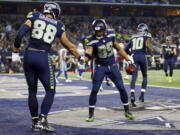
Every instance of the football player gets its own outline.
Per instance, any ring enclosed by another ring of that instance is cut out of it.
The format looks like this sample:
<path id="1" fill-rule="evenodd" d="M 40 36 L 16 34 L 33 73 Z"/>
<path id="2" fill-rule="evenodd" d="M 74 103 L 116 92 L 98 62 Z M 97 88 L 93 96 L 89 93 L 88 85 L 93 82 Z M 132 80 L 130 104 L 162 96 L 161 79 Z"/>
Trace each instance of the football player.
<path id="1" fill-rule="evenodd" d="M 58 52 L 59 56 L 57 60 L 59 60 L 60 68 L 60 69 L 56 76 L 56 82 L 58 82 L 58 78 L 62 73 L 63 72 L 64 72 L 65 82 L 71 82 L 73 81 L 68 78 L 67 61 L 66 63 L 67 55 L 67 49 L 63 48 L 61 48 Z"/>
<path id="2" fill-rule="evenodd" d="M 101 85 L 105 75 L 109 75 L 110 78 L 114 83 L 118 89 L 120 93 L 120 97 L 122 102 L 123 102 L 124 107 L 125 115 L 128 119 L 133 119 L 134 117 L 129 111 L 129 109 L 128 96 L 124 86 L 121 74 L 115 61 L 115 57 L 114 55 L 113 48 L 115 48 L 119 54 L 120 54 L 125 57 L 125 59 L 131 63 L 134 63 L 129 58 L 125 51 L 119 46 L 115 39 L 115 32 L 111 29 L 107 29 L 107 25 L 104 19 L 95 19 L 92 24 L 92 28 L 94 32 L 94 34 L 89 37 L 88 42 L 86 48 L 87 48 L 85 54 L 85 62 L 86 62 L 92 58 L 92 55 L 95 60 L 95 69 L 92 81 L 93 83 L 92 89 L 91 92 L 89 99 L 89 117 L 85 121 L 90 122 L 94 121 L 94 112 L 97 99 L 97 94 Z"/>
<path id="3" fill-rule="evenodd" d="M 22 24 L 17 33 L 14 44 L 14 52 L 18 52 L 21 44 L 21 41 L 24 35 L 29 32 L 30 36 L 28 45 L 25 51 L 24 58 L 24 71 L 28 87 L 29 94 L 28 99 L 28 103 L 30 111 L 32 118 L 32 130 L 37 131 L 41 130 L 49 132 L 53 132 L 56 130 L 48 124 L 47 117 L 48 113 L 50 110 L 53 103 L 55 92 L 56 83 L 55 82 L 55 77 L 49 53 L 52 44 L 55 38 L 60 38 L 59 39 L 63 46 L 69 50 L 74 56 L 80 60 L 82 58 L 78 52 L 74 44 L 73 44 L 67 39 L 63 22 L 60 20 L 58 20 L 61 10 L 58 4 L 54 2 L 47 2 L 44 6 L 43 13 L 37 12 L 32 12 L 27 15 L 27 19 L 24 24 Z M 41 110 L 39 115 L 38 111 L 38 101 L 36 96 L 37 94 L 37 88 L 38 78 L 44 87 L 46 92 L 45 96 L 41 105 Z"/>
<path id="4" fill-rule="evenodd" d="M 142 73 L 143 80 L 142 81 L 141 90 L 141 94 L 139 98 L 140 101 L 143 102 L 144 102 L 144 93 L 146 92 L 147 84 L 147 64 L 146 53 L 147 55 L 146 49 L 148 50 L 151 56 L 152 56 L 151 39 L 152 38 L 150 33 L 148 31 L 148 27 L 146 24 L 142 23 L 138 25 L 137 30 L 137 34 L 132 35 L 132 37 L 129 42 L 125 49 L 127 53 L 128 52 L 133 57 L 135 65 L 136 65 L 136 71 L 133 73 L 131 82 L 130 86 L 131 90 L 130 89 L 131 95 L 131 102 L 133 107 L 135 107 L 136 106 L 135 101 L 135 84 L 138 76 L 138 72 L 139 66 Z M 153 57 L 152 58 L 153 60 Z"/>
<path id="5" fill-rule="evenodd" d="M 172 81 L 173 72 L 174 64 L 174 55 L 175 57 L 177 52 L 176 49 L 176 45 L 174 44 L 173 43 L 172 37 L 171 36 L 167 36 L 166 39 L 166 43 L 165 43 L 161 45 L 161 48 L 160 53 L 162 58 L 164 55 L 164 70 L 166 78 L 166 79 L 170 84 Z M 169 69 L 169 75 L 168 72 L 168 67 Z"/>

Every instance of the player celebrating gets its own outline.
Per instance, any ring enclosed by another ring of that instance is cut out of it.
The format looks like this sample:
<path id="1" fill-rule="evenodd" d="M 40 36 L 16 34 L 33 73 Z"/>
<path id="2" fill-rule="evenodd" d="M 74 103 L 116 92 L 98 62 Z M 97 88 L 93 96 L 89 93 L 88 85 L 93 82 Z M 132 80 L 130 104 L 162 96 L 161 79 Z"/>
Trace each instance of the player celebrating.
<path id="1" fill-rule="evenodd" d="M 172 81 L 173 72 L 174 64 L 174 56 L 176 56 L 176 46 L 177 45 L 173 44 L 172 38 L 171 36 L 167 36 L 166 39 L 166 43 L 162 44 L 160 52 L 161 56 L 164 56 L 164 70 L 166 78 L 166 79 L 170 84 Z M 168 66 L 169 68 L 169 76 L 168 73 Z"/>
<path id="2" fill-rule="evenodd" d="M 49 56 L 49 52 L 52 44 L 55 38 L 59 38 L 60 42 L 77 58 L 81 59 L 80 55 L 76 49 L 75 45 L 68 40 L 66 36 L 64 25 L 61 21 L 57 19 L 61 12 L 60 8 L 58 4 L 53 2 L 49 2 L 44 5 L 43 13 L 37 12 L 32 12 L 27 15 L 27 19 L 25 23 L 21 25 L 16 37 L 14 44 L 14 52 L 18 52 L 23 37 L 28 31 L 30 35 L 29 43 L 26 49 L 24 56 L 24 71 L 26 79 L 28 86 L 29 93 L 28 102 L 29 107 L 32 118 L 32 130 L 37 131 L 41 130 L 49 132 L 54 132 L 55 130 L 48 124 L 47 120 L 47 116 L 53 103 L 55 93 L 55 89 L 56 85 L 54 72 L 52 68 L 51 60 Z M 39 116 L 38 114 L 38 103 L 36 95 L 37 93 L 37 88 L 38 78 L 44 86 L 46 92 L 45 96 L 41 105 L 41 111 Z"/>
<path id="3" fill-rule="evenodd" d="M 146 24 L 142 23 L 138 25 L 137 30 L 138 31 L 137 34 L 133 35 L 128 45 L 127 45 L 125 50 L 130 54 L 132 54 L 134 61 L 134 62 L 136 66 L 136 71 L 133 73 L 131 83 L 131 87 L 130 85 L 131 91 L 131 100 L 132 106 L 136 107 L 135 100 L 135 84 L 137 79 L 139 66 L 142 73 L 143 78 L 142 83 L 141 90 L 141 94 L 139 98 L 140 101 L 143 102 L 144 102 L 144 93 L 146 92 L 147 84 L 147 69 L 146 50 L 147 48 L 152 57 L 151 39 L 151 35 L 152 34 L 148 33 L 148 28 Z M 131 48 L 131 53 L 130 51 Z"/>
<path id="4" fill-rule="evenodd" d="M 118 53 L 125 57 L 125 59 L 131 63 L 133 62 L 128 58 L 128 57 L 126 53 L 118 44 L 115 40 L 115 34 L 113 30 L 107 29 L 107 27 L 106 23 L 104 19 L 97 19 L 93 21 L 92 26 L 94 33 L 94 35 L 89 36 L 88 42 L 86 48 L 87 48 L 85 54 L 85 62 L 86 62 L 92 58 L 92 55 L 95 59 L 95 71 L 93 77 L 93 84 L 92 89 L 89 100 L 89 116 L 86 121 L 90 122 L 94 121 L 94 114 L 95 106 L 97 99 L 97 94 L 101 85 L 105 75 L 109 75 L 110 79 L 114 82 L 120 93 L 120 96 L 123 103 L 125 112 L 125 116 L 129 119 L 133 119 L 134 117 L 129 111 L 128 96 L 123 83 L 122 77 L 119 71 L 117 64 L 116 65 L 113 49 L 114 47 L 118 52 Z"/>

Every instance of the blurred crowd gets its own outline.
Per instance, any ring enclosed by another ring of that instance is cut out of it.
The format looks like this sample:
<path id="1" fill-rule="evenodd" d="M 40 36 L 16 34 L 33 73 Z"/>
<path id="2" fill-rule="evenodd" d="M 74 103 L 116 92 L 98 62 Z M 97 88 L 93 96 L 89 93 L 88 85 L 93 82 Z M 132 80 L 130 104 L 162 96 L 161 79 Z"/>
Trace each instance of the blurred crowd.
<path id="1" fill-rule="evenodd" d="M 153 38 L 153 42 L 154 54 L 158 54 L 159 53 L 159 49 L 162 43 L 165 42 L 165 36 L 170 35 L 175 39 L 174 43 L 179 42 L 180 38 L 180 18 L 178 17 L 172 17 L 174 18 L 168 17 L 107 17 L 105 18 L 104 18 L 107 22 L 109 28 L 114 28 L 116 32 L 116 37 L 118 41 L 127 45 L 128 41 L 132 34 L 136 32 L 137 25 L 142 22 L 147 24 L 149 28 L 150 33 L 151 33 Z M 1 63 L 10 63 L 11 53 L 15 37 L 17 30 L 26 18 L 23 16 L 19 16 L 9 15 L 7 16 L 3 15 L 1 16 L 0 33 L 0 45 Z M 62 16 L 61 18 L 65 25 L 67 34 L 70 40 L 77 45 L 81 42 L 84 37 L 87 36 L 92 33 L 91 26 L 91 24 L 94 18 L 90 16 Z M 28 40 L 27 42 L 28 37 L 25 37 L 22 42 L 21 49 L 21 50 L 25 50 Z M 56 41 L 53 46 L 53 50 L 58 50 L 59 48 L 59 43 L 60 42 Z M 5 57 L 7 58 L 3 60 L 4 56 Z"/>

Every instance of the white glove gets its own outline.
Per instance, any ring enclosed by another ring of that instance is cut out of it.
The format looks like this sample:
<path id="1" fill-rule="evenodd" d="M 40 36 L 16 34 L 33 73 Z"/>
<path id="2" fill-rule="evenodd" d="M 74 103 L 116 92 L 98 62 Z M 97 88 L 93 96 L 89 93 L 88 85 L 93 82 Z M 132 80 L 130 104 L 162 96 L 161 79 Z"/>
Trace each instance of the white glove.
<path id="1" fill-rule="evenodd" d="M 129 60 L 126 62 L 129 64 L 134 64 L 134 60 L 133 57 L 128 55 Z"/>
<path id="2" fill-rule="evenodd" d="M 155 59 L 153 55 L 151 58 L 151 64 L 154 65 L 155 65 Z"/>
<path id="3" fill-rule="evenodd" d="M 12 62 L 21 62 L 21 57 L 20 59 L 19 53 L 16 53 L 12 52 Z"/>

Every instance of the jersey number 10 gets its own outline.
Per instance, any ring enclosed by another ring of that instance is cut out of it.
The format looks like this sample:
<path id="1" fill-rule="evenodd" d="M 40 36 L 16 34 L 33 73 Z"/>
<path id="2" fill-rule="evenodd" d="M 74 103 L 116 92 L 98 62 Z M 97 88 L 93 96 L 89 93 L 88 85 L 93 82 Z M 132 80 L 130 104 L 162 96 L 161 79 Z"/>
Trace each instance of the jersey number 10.
<path id="1" fill-rule="evenodd" d="M 46 24 L 46 22 L 41 20 L 36 20 L 34 23 L 32 33 L 32 37 L 36 39 L 41 39 L 46 43 L 51 44 L 53 41 L 55 37 L 57 31 L 56 27 L 50 24 Z"/>
<path id="2" fill-rule="evenodd" d="M 132 50 L 139 50 L 143 48 L 143 42 L 144 38 L 142 37 L 137 37 L 139 38 L 134 38 L 132 41 L 133 45 L 132 46 Z"/>

